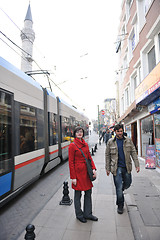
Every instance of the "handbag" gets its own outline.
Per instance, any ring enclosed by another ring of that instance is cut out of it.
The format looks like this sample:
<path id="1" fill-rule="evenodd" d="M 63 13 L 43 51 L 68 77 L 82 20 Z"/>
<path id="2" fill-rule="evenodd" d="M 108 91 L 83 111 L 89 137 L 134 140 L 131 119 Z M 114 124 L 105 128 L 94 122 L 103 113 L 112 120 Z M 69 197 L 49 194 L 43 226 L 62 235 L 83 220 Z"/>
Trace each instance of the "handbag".
<path id="1" fill-rule="evenodd" d="M 82 154 L 85 159 L 87 168 L 87 172 L 91 181 L 93 181 L 97 178 L 93 177 L 93 171 L 91 163 L 91 159 L 87 159 L 84 154 L 82 150 L 74 143 L 79 150 L 80 150 Z"/>

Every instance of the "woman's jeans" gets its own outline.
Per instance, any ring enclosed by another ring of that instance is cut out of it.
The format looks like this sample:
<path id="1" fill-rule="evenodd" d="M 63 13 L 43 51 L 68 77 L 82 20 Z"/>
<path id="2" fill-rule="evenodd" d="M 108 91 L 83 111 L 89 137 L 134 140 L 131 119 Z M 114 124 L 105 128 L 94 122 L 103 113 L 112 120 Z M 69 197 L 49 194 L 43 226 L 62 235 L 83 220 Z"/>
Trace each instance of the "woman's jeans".
<path id="1" fill-rule="evenodd" d="M 77 190 L 75 190 L 74 199 L 75 213 L 77 218 L 88 217 L 92 215 L 92 198 L 91 200 L 92 189 L 90 189 L 86 191 L 85 190 L 84 199 L 83 212 L 81 209 L 81 200 L 82 192 Z"/>
<path id="2" fill-rule="evenodd" d="M 116 203 L 118 206 L 122 206 L 123 208 L 124 204 L 124 196 L 123 191 L 128 188 L 129 188 L 132 182 L 132 177 L 130 172 L 130 174 L 128 173 L 126 168 L 118 167 L 117 170 L 117 175 L 112 177 L 114 178 L 114 182 L 116 189 L 116 194 L 117 198 Z"/>

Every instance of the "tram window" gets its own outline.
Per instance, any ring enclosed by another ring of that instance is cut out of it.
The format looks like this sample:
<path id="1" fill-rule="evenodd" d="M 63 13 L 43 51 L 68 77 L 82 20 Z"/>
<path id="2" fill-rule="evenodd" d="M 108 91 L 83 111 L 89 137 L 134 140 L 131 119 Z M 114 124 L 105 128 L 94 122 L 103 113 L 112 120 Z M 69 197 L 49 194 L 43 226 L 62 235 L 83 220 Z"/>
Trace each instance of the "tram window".
<path id="1" fill-rule="evenodd" d="M 11 160 L 10 162 L 11 154 L 12 135 L 12 131 L 11 118 L 12 120 L 11 113 L 11 95 L 8 94 L 4 92 L 0 91 L 0 174 L 8 171 L 11 167 Z"/>
<path id="2" fill-rule="evenodd" d="M 70 130 L 70 122 L 69 118 L 65 117 L 62 116 L 62 142 L 64 142 L 70 140 L 71 135 Z"/>
<path id="3" fill-rule="evenodd" d="M 50 147 L 52 145 L 54 145 L 58 143 L 58 134 L 57 119 L 57 115 L 53 113 L 49 113 L 49 143 Z"/>
<path id="4" fill-rule="evenodd" d="M 73 117 L 69 118 L 71 119 L 71 125 L 70 129 L 71 135 L 69 136 L 73 137 L 74 132 L 77 122 L 75 118 Z"/>
<path id="5" fill-rule="evenodd" d="M 83 127 L 85 134 L 85 136 L 89 135 L 89 127 L 86 121 L 81 121 L 81 124 L 79 124 Z"/>
<path id="6" fill-rule="evenodd" d="M 37 109 L 37 140 L 38 144 L 37 148 L 40 149 L 44 148 L 44 111 L 41 109 Z"/>
<path id="7" fill-rule="evenodd" d="M 36 150 L 37 148 L 37 128 L 36 113 L 36 109 L 32 107 L 28 106 L 21 105 L 20 110 L 20 154 L 25 153 Z"/>

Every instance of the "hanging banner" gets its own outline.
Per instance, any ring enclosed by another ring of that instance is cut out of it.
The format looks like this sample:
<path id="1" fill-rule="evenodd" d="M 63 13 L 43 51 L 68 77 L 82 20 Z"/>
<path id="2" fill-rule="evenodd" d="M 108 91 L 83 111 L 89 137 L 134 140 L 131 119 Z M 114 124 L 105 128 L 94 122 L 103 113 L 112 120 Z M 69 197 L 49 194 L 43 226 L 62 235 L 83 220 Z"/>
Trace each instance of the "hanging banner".
<path id="1" fill-rule="evenodd" d="M 156 167 L 156 157 L 155 153 L 156 155 L 155 149 L 155 145 L 147 145 L 146 147 L 146 151 L 145 164 L 145 168 L 148 169 L 155 169 Z"/>

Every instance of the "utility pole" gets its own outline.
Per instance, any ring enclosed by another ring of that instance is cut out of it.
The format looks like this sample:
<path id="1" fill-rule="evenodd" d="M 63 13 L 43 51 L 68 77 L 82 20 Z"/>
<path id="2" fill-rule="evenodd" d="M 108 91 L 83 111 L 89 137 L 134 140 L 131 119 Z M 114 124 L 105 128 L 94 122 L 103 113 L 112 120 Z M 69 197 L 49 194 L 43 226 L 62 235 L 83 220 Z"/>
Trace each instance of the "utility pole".
<path id="1" fill-rule="evenodd" d="M 100 138 L 100 125 L 99 112 L 99 104 L 98 107 L 98 126 L 99 136 Z"/>

